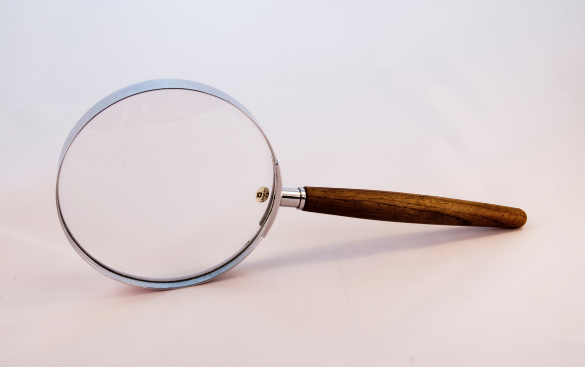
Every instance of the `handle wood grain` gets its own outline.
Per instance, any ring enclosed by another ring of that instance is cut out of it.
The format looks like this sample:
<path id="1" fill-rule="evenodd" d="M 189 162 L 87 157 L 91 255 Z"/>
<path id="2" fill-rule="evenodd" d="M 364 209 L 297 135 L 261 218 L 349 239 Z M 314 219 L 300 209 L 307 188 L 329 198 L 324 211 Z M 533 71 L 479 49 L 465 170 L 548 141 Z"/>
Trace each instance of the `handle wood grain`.
<path id="1" fill-rule="evenodd" d="M 415 194 L 370 190 L 314 187 L 305 187 L 307 197 L 302 211 L 374 220 L 411 223 L 446 225 L 516 228 L 522 227 L 526 223 L 527 217 L 525 212 L 521 209 L 477 202 Z"/>

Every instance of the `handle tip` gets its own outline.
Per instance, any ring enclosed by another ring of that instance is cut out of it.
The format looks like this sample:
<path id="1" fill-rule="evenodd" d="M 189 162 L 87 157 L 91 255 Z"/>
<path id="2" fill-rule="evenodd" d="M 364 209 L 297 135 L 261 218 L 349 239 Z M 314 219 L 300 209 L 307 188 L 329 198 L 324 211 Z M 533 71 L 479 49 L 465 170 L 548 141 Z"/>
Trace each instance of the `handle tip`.
<path id="1" fill-rule="evenodd" d="M 511 228 L 518 228 L 522 227 L 526 224 L 527 220 L 527 216 L 526 212 L 521 209 L 517 209 L 517 219 Z"/>
<path id="2" fill-rule="evenodd" d="M 526 212 L 521 209 L 512 207 L 497 206 L 502 208 L 501 213 L 501 218 L 497 221 L 501 224 L 498 226 L 510 229 L 515 229 L 523 227 L 527 221 L 527 216 Z"/>

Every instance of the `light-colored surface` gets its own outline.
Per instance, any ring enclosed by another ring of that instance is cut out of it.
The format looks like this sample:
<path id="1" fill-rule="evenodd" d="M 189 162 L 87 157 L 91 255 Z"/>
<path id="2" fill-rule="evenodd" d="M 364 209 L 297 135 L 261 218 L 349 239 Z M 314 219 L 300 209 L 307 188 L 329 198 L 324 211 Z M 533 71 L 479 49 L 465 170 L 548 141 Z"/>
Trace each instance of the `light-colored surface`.
<path id="1" fill-rule="evenodd" d="M 585 2 L 419 3 L 243 3 L 80 3 L 1 2 L 0 21 L 0 363 L 4 365 L 68 364 L 213 365 L 585 365 L 585 211 L 585 105 Z M 60 148 L 71 127 L 90 106 L 111 92 L 138 81 L 166 77 L 190 79 L 211 85 L 232 95 L 253 113 L 270 139 L 282 167 L 285 186 L 309 185 L 404 191 L 521 207 L 528 213 L 528 225 L 517 231 L 396 224 L 331 217 L 282 208 L 270 234 L 246 261 L 217 280 L 201 286 L 166 292 L 152 292 L 119 284 L 95 272 L 72 250 L 59 226 L 54 205 L 54 176 Z"/>

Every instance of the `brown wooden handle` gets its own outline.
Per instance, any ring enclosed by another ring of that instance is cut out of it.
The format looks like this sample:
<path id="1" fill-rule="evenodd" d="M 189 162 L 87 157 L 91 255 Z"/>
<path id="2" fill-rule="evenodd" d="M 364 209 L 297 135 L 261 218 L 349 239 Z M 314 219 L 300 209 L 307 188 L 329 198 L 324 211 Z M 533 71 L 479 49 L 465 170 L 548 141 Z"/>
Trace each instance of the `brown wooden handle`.
<path id="1" fill-rule="evenodd" d="M 526 224 L 527 214 L 521 209 L 490 204 L 431 196 L 383 191 L 334 188 L 310 187 L 305 187 L 306 199 L 303 211 L 374 220 L 411 223 L 447 225 L 519 228 Z"/>

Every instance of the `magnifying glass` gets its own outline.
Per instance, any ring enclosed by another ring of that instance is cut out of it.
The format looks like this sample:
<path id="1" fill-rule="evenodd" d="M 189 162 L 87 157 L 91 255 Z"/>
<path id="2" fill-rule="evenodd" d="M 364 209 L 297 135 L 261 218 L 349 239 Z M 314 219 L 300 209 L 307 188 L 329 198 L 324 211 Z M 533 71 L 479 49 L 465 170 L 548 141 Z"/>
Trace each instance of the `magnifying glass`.
<path id="1" fill-rule="evenodd" d="M 413 194 L 368 190 L 311 187 L 283 188 L 279 164 L 271 144 L 251 113 L 233 98 L 210 86 L 186 80 L 165 79 L 141 82 L 122 89 L 101 100 L 82 117 L 70 133 L 60 155 L 56 189 L 58 215 L 67 238 L 82 258 L 103 274 L 126 284 L 155 289 L 170 289 L 204 283 L 231 269 L 244 259 L 268 233 L 280 207 L 293 207 L 304 211 L 366 219 L 411 223 L 518 228 L 526 223 L 526 214 L 520 209 L 489 204 Z"/>

